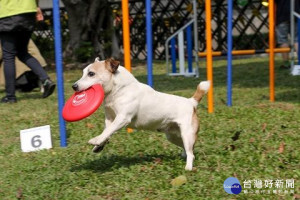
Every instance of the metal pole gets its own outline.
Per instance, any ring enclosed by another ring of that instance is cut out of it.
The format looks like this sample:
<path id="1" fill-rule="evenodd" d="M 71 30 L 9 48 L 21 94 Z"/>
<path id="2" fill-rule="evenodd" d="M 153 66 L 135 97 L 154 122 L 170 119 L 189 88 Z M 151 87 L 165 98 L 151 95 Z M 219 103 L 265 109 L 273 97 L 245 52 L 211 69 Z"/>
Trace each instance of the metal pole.
<path id="1" fill-rule="evenodd" d="M 176 42 L 175 38 L 172 38 L 171 41 L 171 52 L 172 68 L 172 73 L 176 73 L 176 49 L 175 45 L 176 47 Z M 167 52 L 169 49 L 166 49 Z"/>
<path id="2" fill-rule="evenodd" d="M 295 34 L 294 36 L 295 31 L 294 16 L 294 10 L 295 4 L 294 0 L 291 0 L 290 5 L 291 9 L 290 22 L 290 30 L 291 38 L 290 43 L 291 51 L 290 55 L 291 53 L 291 69 L 293 69 L 294 63 L 294 50 L 295 52 L 294 42 Z"/>
<path id="3" fill-rule="evenodd" d="M 233 7 L 232 0 L 228 0 L 227 11 L 228 9 L 227 18 L 227 106 L 232 106 L 232 11 Z"/>
<path id="4" fill-rule="evenodd" d="M 269 47 L 270 51 L 269 58 L 269 83 L 270 97 L 270 101 L 273 102 L 275 101 L 275 78 L 274 61 L 274 55 L 275 57 L 274 48 L 275 41 L 274 32 L 275 31 L 274 28 L 275 28 L 274 21 L 274 0 L 270 0 L 269 3 Z"/>
<path id="5" fill-rule="evenodd" d="M 60 13 L 59 0 L 53 0 L 53 19 L 54 23 L 55 51 L 56 71 L 57 76 L 58 100 L 59 121 L 60 139 L 60 143 L 61 147 L 66 147 L 67 145 L 67 140 L 66 133 L 65 122 L 62 116 L 62 110 L 64 106 L 64 82 L 63 73 L 62 58 L 61 37 L 60 15 Z"/>
<path id="6" fill-rule="evenodd" d="M 197 1 L 195 0 L 193 0 L 193 10 L 194 26 L 194 43 L 195 59 L 195 64 L 196 64 L 195 68 L 195 72 L 197 79 L 199 76 L 199 67 L 198 50 L 199 52 L 198 43 L 198 29 L 197 12 Z"/>
<path id="7" fill-rule="evenodd" d="M 300 45 L 299 41 L 300 35 L 300 18 L 297 17 L 297 44 L 298 42 L 297 46 L 298 44 L 297 48 L 298 46 L 297 51 L 298 65 L 300 65 Z"/>
<path id="8" fill-rule="evenodd" d="M 192 30 L 191 25 L 187 27 L 186 32 L 187 48 L 188 64 L 188 72 L 191 73 L 193 72 L 193 68 L 192 64 L 193 60 L 192 49 L 193 48 L 192 45 Z"/>
<path id="9" fill-rule="evenodd" d="M 146 30 L 147 50 L 147 82 L 149 86 L 153 87 L 152 61 L 152 40 L 152 18 L 151 20 L 152 15 L 151 0 L 146 0 Z"/>
<path id="10" fill-rule="evenodd" d="M 206 0 L 205 3 L 206 21 L 206 48 L 207 54 L 206 58 L 207 62 L 207 80 L 209 80 L 211 84 L 210 90 L 208 92 L 208 111 L 209 113 L 213 113 L 214 109 L 213 96 L 213 72 L 212 49 L 212 42 L 211 23 L 211 0 Z"/>
<path id="11" fill-rule="evenodd" d="M 123 38 L 124 56 L 124 60 L 125 68 L 129 71 L 131 72 L 131 61 L 130 44 L 130 39 L 129 22 L 129 17 L 128 4 L 128 0 L 122 0 L 122 4 L 123 26 Z"/>
<path id="12" fill-rule="evenodd" d="M 185 65 L 184 48 L 184 35 L 182 30 L 178 35 L 178 49 L 179 65 L 179 73 L 182 75 L 186 74 L 185 73 Z"/>

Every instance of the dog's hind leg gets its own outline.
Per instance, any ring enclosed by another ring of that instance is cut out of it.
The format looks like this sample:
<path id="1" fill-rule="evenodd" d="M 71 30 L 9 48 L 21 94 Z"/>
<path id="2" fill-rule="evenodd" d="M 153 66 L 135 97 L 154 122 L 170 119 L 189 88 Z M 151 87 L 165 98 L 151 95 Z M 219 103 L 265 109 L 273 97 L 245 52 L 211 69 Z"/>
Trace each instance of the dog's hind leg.
<path id="1" fill-rule="evenodd" d="M 181 136 L 183 143 L 186 155 L 186 163 L 185 170 L 187 170 L 191 171 L 193 167 L 194 156 L 193 149 L 196 139 L 196 133 L 194 129 L 190 126 L 185 125 L 181 125 L 180 130 L 181 128 Z"/>
<path id="2" fill-rule="evenodd" d="M 179 129 L 177 134 L 177 132 L 175 133 L 173 132 L 169 133 L 171 132 L 166 132 L 166 137 L 168 141 L 174 144 L 179 147 L 181 147 L 183 151 L 182 152 L 182 157 L 185 158 L 186 158 L 186 155 L 184 147 L 183 141 L 180 134 L 180 133 Z"/>

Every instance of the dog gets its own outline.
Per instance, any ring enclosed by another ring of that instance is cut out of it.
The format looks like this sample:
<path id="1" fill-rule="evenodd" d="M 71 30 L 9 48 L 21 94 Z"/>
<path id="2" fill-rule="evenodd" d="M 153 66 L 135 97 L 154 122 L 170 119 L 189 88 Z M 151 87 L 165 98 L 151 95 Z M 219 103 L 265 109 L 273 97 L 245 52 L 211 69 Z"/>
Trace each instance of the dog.
<path id="1" fill-rule="evenodd" d="M 89 144 L 94 145 L 93 152 L 100 152 L 111 136 L 120 129 L 127 126 L 132 128 L 154 130 L 160 131 L 165 133 L 168 140 L 178 146 L 183 148 L 183 153 L 186 157 L 186 170 L 192 170 L 194 157 L 193 150 L 196 139 L 199 126 L 196 110 L 198 104 L 210 88 L 210 81 L 201 81 L 194 94 L 191 98 L 186 98 L 174 95 L 163 93 L 156 91 L 148 85 L 141 83 L 128 71 L 124 67 L 120 66 L 120 62 L 111 58 L 101 61 L 97 57 L 93 63 L 84 68 L 82 77 L 71 86 L 76 91 L 83 91 L 95 84 L 101 84 L 104 90 L 105 96 L 104 100 L 105 120 L 105 128 L 100 135 L 89 140 Z"/>

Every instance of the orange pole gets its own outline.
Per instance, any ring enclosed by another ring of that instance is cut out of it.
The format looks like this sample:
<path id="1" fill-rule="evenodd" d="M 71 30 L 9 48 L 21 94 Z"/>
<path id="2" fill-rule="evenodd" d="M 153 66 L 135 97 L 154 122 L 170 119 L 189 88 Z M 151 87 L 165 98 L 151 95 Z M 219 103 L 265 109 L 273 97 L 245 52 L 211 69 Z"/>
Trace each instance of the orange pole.
<path id="1" fill-rule="evenodd" d="M 122 0 L 122 15 L 123 35 L 123 39 L 124 57 L 124 64 L 126 69 L 130 72 L 131 72 L 131 64 L 130 45 L 130 40 L 129 17 L 128 0 Z M 133 129 L 131 128 L 127 128 L 127 132 L 130 133 L 134 132 L 133 131 Z"/>
<path id="2" fill-rule="evenodd" d="M 129 13 L 128 4 L 128 0 L 122 0 L 122 12 L 123 36 L 124 57 L 124 64 L 126 69 L 131 72 L 131 63 L 130 46 L 130 40 L 129 23 Z"/>
<path id="3" fill-rule="evenodd" d="M 275 101 L 275 90 L 274 65 L 274 48 L 275 44 L 274 31 L 274 0 L 269 0 L 269 47 L 270 51 L 269 60 L 269 83 L 270 97 L 270 101 L 273 102 Z"/>
<path id="4" fill-rule="evenodd" d="M 251 55 L 256 53 L 256 50 L 251 49 L 249 50 L 234 50 L 232 51 L 232 55 Z M 276 53 L 286 53 L 290 52 L 290 48 L 275 48 L 274 51 Z M 214 56 L 220 56 L 224 55 L 224 52 L 220 51 L 213 51 L 212 54 Z M 200 52 L 197 54 L 201 57 L 203 57 L 207 56 L 207 53 L 206 52 Z M 264 52 L 260 52 L 263 53 L 270 53 L 270 49 L 265 49 Z"/>
<path id="5" fill-rule="evenodd" d="M 212 42 L 211 23 L 211 0 L 206 0 L 205 3 L 206 21 L 206 49 L 207 53 L 206 57 L 207 65 L 207 80 L 209 80 L 211 84 L 211 87 L 209 91 L 208 92 L 208 112 L 211 113 L 214 111 L 213 92 L 213 70 L 212 63 L 213 65 L 212 58 Z"/>

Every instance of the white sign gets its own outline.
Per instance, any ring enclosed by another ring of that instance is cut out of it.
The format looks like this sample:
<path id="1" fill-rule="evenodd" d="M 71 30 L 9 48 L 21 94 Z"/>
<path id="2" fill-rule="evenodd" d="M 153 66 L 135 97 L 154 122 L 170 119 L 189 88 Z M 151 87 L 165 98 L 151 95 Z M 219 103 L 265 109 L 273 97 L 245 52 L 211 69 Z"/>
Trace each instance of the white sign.
<path id="1" fill-rule="evenodd" d="M 51 133 L 49 124 L 45 126 L 43 126 L 29 129 L 21 130 L 20 132 L 21 148 L 23 152 L 37 151 L 38 150 L 44 149 L 48 149 L 52 148 Z"/>

